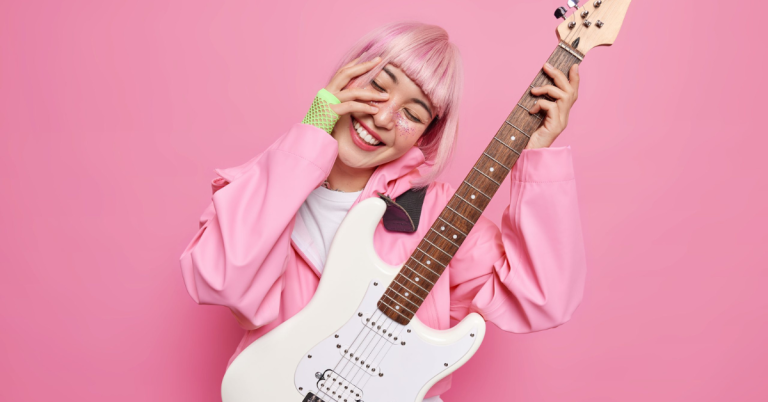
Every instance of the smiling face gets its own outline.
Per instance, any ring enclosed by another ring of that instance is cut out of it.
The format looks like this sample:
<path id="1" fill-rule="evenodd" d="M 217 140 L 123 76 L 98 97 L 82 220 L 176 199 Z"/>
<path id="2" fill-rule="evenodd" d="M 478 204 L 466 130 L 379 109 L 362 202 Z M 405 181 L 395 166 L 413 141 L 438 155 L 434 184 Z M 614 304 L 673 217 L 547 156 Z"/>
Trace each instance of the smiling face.
<path id="1" fill-rule="evenodd" d="M 400 157 L 413 147 L 432 121 L 434 117 L 435 109 L 420 87 L 415 83 L 398 67 L 388 63 L 373 81 L 366 85 L 376 90 L 389 93 L 389 99 L 384 102 L 370 102 L 379 109 L 376 114 L 356 113 L 341 116 L 333 129 L 332 136 L 339 142 L 339 160 L 350 169 L 371 169 Z"/>

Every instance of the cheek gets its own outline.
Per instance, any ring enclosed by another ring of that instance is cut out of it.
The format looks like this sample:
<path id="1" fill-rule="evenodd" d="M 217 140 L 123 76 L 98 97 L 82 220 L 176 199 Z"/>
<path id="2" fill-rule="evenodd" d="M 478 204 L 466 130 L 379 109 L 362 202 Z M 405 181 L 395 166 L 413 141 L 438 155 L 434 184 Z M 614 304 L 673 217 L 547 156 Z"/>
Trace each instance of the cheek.
<path id="1" fill-rule="evenodd" d="M 419 134 L 420 134 L 420 130 L 415 127 L 415 123 L 406 118 L 405 114 L 399 111 L 395 111 L 393 116 L 395 120 L 398 134 L 411 140 L 415 141 Z"/>

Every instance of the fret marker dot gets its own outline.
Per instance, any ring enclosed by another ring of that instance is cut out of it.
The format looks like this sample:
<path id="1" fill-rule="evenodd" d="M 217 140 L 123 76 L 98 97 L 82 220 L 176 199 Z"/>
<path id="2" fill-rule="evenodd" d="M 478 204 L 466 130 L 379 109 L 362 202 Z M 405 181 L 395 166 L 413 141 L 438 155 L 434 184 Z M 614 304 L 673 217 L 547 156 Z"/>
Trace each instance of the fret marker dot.
<path id="1" fill-rule="evenodd" d="M 431 263 L 430 259 L 429 261 L 428 259 L 426 262 L 427 265 L 430 265 Z"/>
<path id="2" fill-rule="evenodd" d="M 453 235 L 453 239 L 457 239 L 457 235 Z"/>
<path id="3" fill-rule="evenodd" d="M 515 136 L 511 136 L 511 140 L 515 141 L 514 140 L 517 138 Z"/>
<path id="4" fill-rule="evenodd" d="M 443 226 L 441 226 L 441 231 L 444 231 L 445 229 L 445 227 Z"/>
<path id="5" fill-rule="evenodd" d="M 477 197 L 474 195 L 475 194 L 471 195 L 471 199 L 475 199 Z"/>
<path id="6" fill-rule="evenodd" d="M 399 309 L 399 306 L 395 306 L 395 309 Z"/>
<path id="7" fill-rule="evenodd" d="M 409 296 L 409 292 L 405 292 L 405 294 L 404 294 L 406 297 Z"/>
<path id="8" fill-rule="evenodd" d="M 417 278 L 416 276 L 415 281 L 417 281 L 418 283 L 419 279 L 418 276 Z"/>
<path id="9" fill-rule="evenodd" d="M 494 170 L 493 166 L 492 168 L 491 166 L 490 171 L 493 172 Z"/>

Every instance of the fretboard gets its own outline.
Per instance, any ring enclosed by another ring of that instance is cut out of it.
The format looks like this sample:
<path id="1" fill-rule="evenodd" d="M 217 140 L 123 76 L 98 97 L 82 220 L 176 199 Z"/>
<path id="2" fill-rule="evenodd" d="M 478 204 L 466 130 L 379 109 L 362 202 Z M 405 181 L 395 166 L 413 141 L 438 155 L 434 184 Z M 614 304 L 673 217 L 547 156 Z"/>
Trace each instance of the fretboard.
<path id="1" fill-rule="evenodd" d="M 541 70 L 502 124 L 498 131 L 423 239 L 378 302 L 378 309 L 390 318 L 403 325 L 409 323 L 474 226 L 525 148 L 532 134 L 543 122 L 545 112 L 534 114 L 528 113 L 539 97 L 531 94 L 530 89 L 537 86 L 553 85 L 553 81 Z M 549 63 L 567 75 L 571 66 L 581 62 L 584 56 L 562 41 L 548 59 Z"/>

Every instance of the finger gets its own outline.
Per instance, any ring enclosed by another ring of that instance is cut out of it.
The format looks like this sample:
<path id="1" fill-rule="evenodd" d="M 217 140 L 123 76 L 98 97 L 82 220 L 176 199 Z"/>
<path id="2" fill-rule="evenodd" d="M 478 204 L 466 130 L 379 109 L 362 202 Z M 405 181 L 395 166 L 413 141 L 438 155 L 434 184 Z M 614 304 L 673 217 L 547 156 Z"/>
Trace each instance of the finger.
<path id="1" fill-rule="evenodd" d="M 379 56 L 367 62 L 340 69 L 332 79 L 328 86 L 328 90 L 335 94 L 337 92 L 346 86 L 351 80 L 353 78 L 373 68 L 381 59 Z"/>
<path id="2" fill-rule="evenodd" d="M 349 63 L 343 66 L 342 68 L 350 67 L 350 66 L 354 65 L 364 56 L 366 52 L 363 52 L 362 54 L 353 60 Z"/>
<path id="3" fill-rule="evenodd" d="M 543 110 L 547 111 L 547 115 L 550 115 L 550 111 L 557 107 L 557 103 L 553 102 L 542 99 L 538 99 L 533 107 L 529 109 L 531 114 L 535 114 Z"/>
<path id="4" fill-rule="evenodd" d="M 354 88 L 341 91 L 336 97 L 342 102 L 354 100 L 362 100 L 366 101 L 370 100 L 379 101 L 387 100 L 389 98 L 389 94 L 385 92 L 379 92 L 371 88 Z"/>
<path id="5" fill-rule="evenodd" d="M 569 72 L 569 79 L 571 86 L 574 90 L 574 91 L 578 92 L 579 85 L 580 81 L 579 66 L 578 64 L 574 64 L 571 68 Z"/>
<path id="6" fill-rule="evenodd" d="M 378 108 L 365 103 L 358 102 L 352 101 L 336 104 L 331 104 L 330 106 L 333 111 L 339 115 L 343 115 L 356 112 L 371 114 L 374 114 L 378 112 Z"/>
<path id="7" fill-rule="evenodd" d="M 373 59 L 366 62 L 357 64 L 343 69 L 340 71 L 340 75 L 347 78 L 348 80 L 357 76 L 361 75 L 366 72 L 370 70 L 377 65 L 382 58 L 378 56 Z"/>
<path id="8" fill-rule="evenodd" d="M 566 92 L 569 92 L 571 88 L 567 78 L 563 72 L 548 63 L 544 64 L 544 72 L 551 78 L 552 78 L 556 86 Z"/>
<path id="9" fill-rule="evenodd" d="M 558 100 L 567 97 L 567 94 L 563 90 L 551 85 L 547 85 L 542 87 L 535 87 L 531 89 L 531 93 L 535 95 L 541 95 L 546 94 L 553 98 Z"/>

